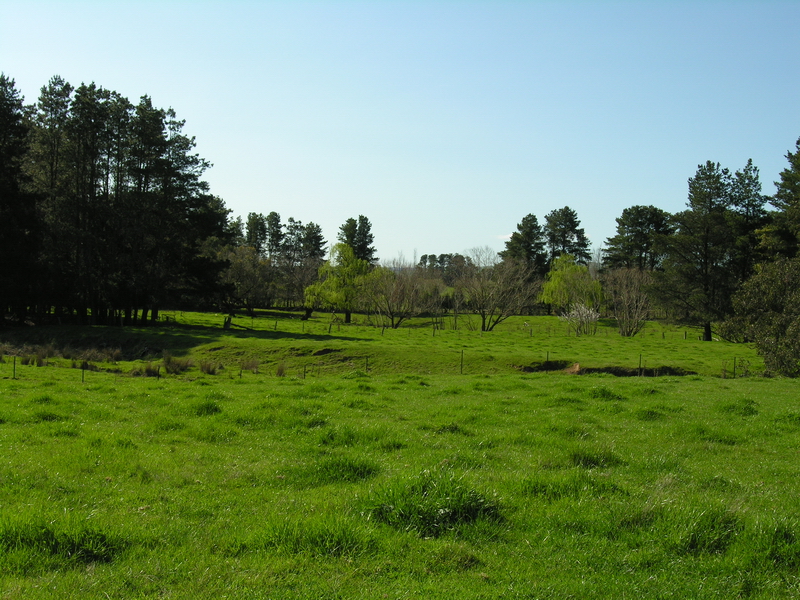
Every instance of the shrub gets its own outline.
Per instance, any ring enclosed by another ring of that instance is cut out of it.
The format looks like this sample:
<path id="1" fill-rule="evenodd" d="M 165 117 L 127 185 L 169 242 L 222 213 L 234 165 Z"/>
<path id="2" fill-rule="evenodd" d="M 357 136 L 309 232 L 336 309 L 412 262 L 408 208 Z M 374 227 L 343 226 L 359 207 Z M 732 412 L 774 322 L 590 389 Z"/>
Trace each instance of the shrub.
<path id="1" fill-rule="evenodd" d="M 800 376 L 800 258 L 789 259 L 780 258 L 774 262 L 764 265 L 748 280 L 744 283 L 733 299 L 735 314 L 722 329 L 722 336 L 754 342 L 759 354 L 763 356 L 765 365 L 769 371 L 792 377 Z"/>
<path id="2" fill-rule="evenodd" d="M 567 322 L 572 330 L 574 331 L 576 336 L 585 335 L 594 335 L 597 330 L 600 313 L 592 307 L 579 303 L 571 307 L 569 311 L 560 316 L 560 319 Z"/>

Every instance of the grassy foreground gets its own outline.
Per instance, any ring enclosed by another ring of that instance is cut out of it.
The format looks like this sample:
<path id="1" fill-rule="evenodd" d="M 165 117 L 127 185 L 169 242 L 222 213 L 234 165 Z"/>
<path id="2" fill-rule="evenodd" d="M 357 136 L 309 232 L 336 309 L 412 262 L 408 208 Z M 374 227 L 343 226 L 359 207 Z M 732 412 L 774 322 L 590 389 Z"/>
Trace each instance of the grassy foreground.
<path id="1" fill-rule="evenodd" d="M 788 598 L 800 595 L 800 498 L 798 494 L 800 411 L 796 381 L 732 376 L 733 359 L 753 373 L 761 368 L 752 350 L 719 342 L 702 343 L 682 331 L 653 327 L 644 337 L 626 341 L 602 330 L 593 338 L 568 338 L 555 320 L 514 321 L 492 334 L 421 327 L 394 331 L 261 317 L 223 333 L 209 316 L 206 328 L 175 327 L 134 333 L 120 330 L 55 330 L 26 334 L 33 355 L 35 342 L 49 345 L 38 367 L 8 358 L 0 366 L 0 438 L 5 458 L 0 468 L 0 593 L 3 598 L 487 598 Z M 696 375 L 618 378 L 604 371 L 639 370 L 646 369 Z M 585 375 L 542 370 L 578 362 Z M 163 351 L 179 365 L 168 375 Z"/>

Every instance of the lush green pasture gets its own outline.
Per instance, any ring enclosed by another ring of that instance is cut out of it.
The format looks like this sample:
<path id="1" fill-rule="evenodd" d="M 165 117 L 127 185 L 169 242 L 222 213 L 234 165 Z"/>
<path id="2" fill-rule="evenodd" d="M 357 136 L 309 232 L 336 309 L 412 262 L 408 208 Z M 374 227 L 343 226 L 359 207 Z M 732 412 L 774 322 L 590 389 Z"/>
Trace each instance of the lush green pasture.
<path id="1" fill-rule="evenodd" d="M 512 318 L 490 333 L 476 330 L 477 321 L 466 316 L 459 317 L 457 330 L 451 318 L 435 329 L 428 320 L 417 319 L 396 330 L 375 327 L 362 317 L 353 325 L 332 323 L 328 315 L 319 314 L 308 322 L 284 313 L 261 313 L 258 318 L 236 317 L 230 330 L 222 330 L 224 315 L 189 313 L 167 314 L 173 326 L 152 328 L 63 327 L 24 331 L 22 339 L 6 332 L 6 340 L 18 347 L 27 346 L 21 353 L 35 355 L 37 347 L 51 348 L 67 358 L 47 358 L 50 366 L 70 366 L 84 358 L 102 368 L 120 370 L 126 373 L 149 364 L 157 369 L 165 352 L 191 362 L 190 377 L 203 365 L 221 368 L 219 374 L 238 377 L 241 371 L 259 370 L 262 375 L 276 375 L 279 366 L 287 376 L 302 378 L 341 375 L 357 369 L 375 376 L 409 373 L 424 375 L 453 375 L 508 374 L 562 369 L 577 362 L 583 370 L 627 370 L 629 374 L 648 374 L 692 373 L 719 377 L 748 374 L 762 374 L 763 362 L 749 346 L 719 342 L 699 342 L 700 330 L 652 323 L 635 338 L 621 338 L 611 323 L 602 323 L 596 336 L 573 337 L 563 322 L 554 317 Z M 0 365 L 0 376 L 11 376 L 11 361 Z M 106 364 L 112 354 L 125 361 L 120 365 Z"/>
<path id="2" fill-rule="evenodd" d="M 207 328 L 160 328 L 135 334 L 121 330 L 53 330 L 28 336 L 12 380 L 13 358 L 0 364 L 0 438 L 5 458 L 0 468 L 0 596 L 6 598 L 667 598 L 796 597 L 800 592 L 800 501 L 799 488 L 800 406 L 796 381 L 752 376 L 731 378 L 733 358 L 757 372 L 760 363 L 749 348 L 717 342 L 703 344 L 681 330 L 653 327 L 644 337 L 626 341 L 602 331 L 593 338 L 569 338 L 557 320 L 515 321 L 493 333 L 419 326 L 395 331 L 334 325 L 264 317 L 233 322 L 253 330 L 220 331 L 221 318 L 208 317 Z M 582 368 L 638 367 L 641 354 L 644 367 L 693 371 L 698 375 L 647 377 L 533 371 L 549 358 L 551 367 L 578 362 Z M 35 343 L 49 344 L 45 366 L 22 365 L 23 354 L 36 352 Z M 79 369 L 91 347 L 119 350 L 114 365 L 99 351 L 86 372 Z M 163 351 L 187 360 L 185 371 L 165 374 Z M 161 377 L 131 376 L 149 363 Z M 213 375 L 198 368 L 210 362 L 224 366 Z"/>

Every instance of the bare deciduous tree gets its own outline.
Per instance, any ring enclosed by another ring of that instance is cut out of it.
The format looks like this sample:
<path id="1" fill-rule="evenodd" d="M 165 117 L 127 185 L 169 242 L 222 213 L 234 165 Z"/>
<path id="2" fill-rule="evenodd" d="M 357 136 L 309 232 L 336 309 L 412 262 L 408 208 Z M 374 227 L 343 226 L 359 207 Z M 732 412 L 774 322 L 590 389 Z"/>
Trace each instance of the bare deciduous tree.
<path id="1" fill-rule="evenodd" d="M 441 282 L 425 276 L 424 272 L 401 260 L 391 260 L 384 266 L 374 269 L 368 278 L 365 291 L 369 304 L 393 329 L 397 329 L 404 320 L 431 309 L 430 300 L 440 296 Z"/>
<path id="2" fill-rule="evenodd" d="M 604 291 L 610 307 L 617 321 L 620 335 L 626 337 L 635 336 L 645 325 L 650 313 L 650 301 L 647 291 L 648 287 L 652 282 L 652 276 L 650 272 L 634 268 L 624 268 L 607 271 L 603 277 Z"/>
<path id="3" fill-rule="evenodd" d="M 523 262 L 510 260 L 500 261 L 499 256 L 490 247 L 471 249 L 470 256 L 472 264 L 457 281 L 457 286 L 462 290 L 469 309 L 481 317 L 481 331 L 491 331 L 495 326 L 513 315 L 521 313 L 537 297 L 541 281 L 532 277 L 531 268 Z"/>

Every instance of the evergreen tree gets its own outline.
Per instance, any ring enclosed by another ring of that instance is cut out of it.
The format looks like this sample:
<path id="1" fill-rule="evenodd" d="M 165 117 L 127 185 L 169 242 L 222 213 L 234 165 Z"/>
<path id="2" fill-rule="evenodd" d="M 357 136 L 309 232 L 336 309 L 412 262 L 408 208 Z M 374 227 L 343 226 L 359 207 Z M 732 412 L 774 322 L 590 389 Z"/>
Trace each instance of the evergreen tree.
<path id="1" fill-rule="evenodd" d="M 245 243 L 249 246 L 255 249 L 257 254 L 261 255 L 266 251 L 267 235 L 267 223 L 263 214 L 252 212 L 248 214 L 246 225 Z"/>
<path id="2" fill-rule="evenodd" d="M 591 259 L 588 240 L 585 235 L 584 229 L 580 227 L 580 222 L 575 211 L 567 206 L 560 209 L 556 209 L 547 214 L 545 218 L 546 222 L 544 229 L 547 244 L 549 264 L 552 264 L 554 260 L 563 254 L 567 254 L 573 256 L 578 264 L 588 264 Z"/>
<path id="3" fill-rule="evenodd" d="M 786 155 L 789 165 L 780 174 L 780 181 L 776 182 L 776 193 L 771 199 L 771 203 L 778 209 L 772 216 L 774 220 L 761 230 L 761 247 L 772 256 L 778 255 L 792 258 L 797 255 L 800 244 L 800 138 L 797 139 L 795 152 L 788 151 Z"/>
<path id="4" fill-rule="evenodd" d="M 635 268 L 641 270 L 654 270 L 660 268 L 663 255 L 659 250 L 658 240 L 663 236 L 671 234 L 670 214 L 653 206 L 634 206 L 623 210 L 622 215 L 616 219 L 617 225 L 615 236 L 606 240 L 607 248 L 604 253 L 603 260 L 604 266 L 614 269 L 619 268 Z"/>
<path id="5" fill-rule="evenodd" d="M 284 233 L 280 215 L 276 212 L 272 210 L 267 216 L 265 220 L 266 228 L 266 255 L 276 261 L 281 252 L 284 239 Z"/>
<path id="6" fill-rule="evenodd" d="M 194 153 L 195 140 L 183 134 L 184 121 L 178 120 L 173 110 L 157 109 L 147 95 L 135 106 L 118 94 L 91 84 L 74 88 L 56 76 L 42 90 L 32 121 L 31 148 L 26 161 L 30 189 L 41 199 L 41 242 L 39 255 L 44 271 L 40 303 L 49 311 L 54 306 L 57 315 L 76 315 L 79 320 L 103 323 L 124 313 L 125 322 L 157 318 L 159 308 L 167 303 L 196 302 L 214 292 L 222 265 L 208 249 L 210 239 L 218 245 L 234 238 L 224 201 L 210 194 L 202 176 L 209 164 Z"/>
<path id="7" fill-rule="evenodd" d="M 0 224 L 0 254 L 3 258 L 3 268 L 0 272 L 0 310 L 15 315 L 18 320 L 24 318 L 34 300 L 34 283 L 36 279 L 36 256 L 38 248 L 38 230 L 36 198 L 27 191 L 28 178 L 23 169 L 23 163 L 28 151 L 28 120 L 22 97 L 16 88 L 14 80 L 0 73 Z"/>
<path id="8" fill-rule="evenodd" d="M 373 245 L 374 241 L 374 237 L 371 231 L 371 223 L 365 216 L 359 215 L 358 220 L 350 218 L 340 227 L 340 231 L 337 237 L 338 241 L 352 247 L 356 258 L 367 261 L 369 264 L 373 265 L 377 263 L 378 259 L 375 255 L 376 250 Z"/>
<path id="9" fill-rule="evenodd" d="M 731 310 L 731 297 L 739 282 L 734 264 L 736 253 L 736 233 L 731 221 L 731 177 L 729 171 L 720 167 L 719 163 L 708 162 L 699 166 L 695 176 L 689 179 L 688 209 L 673 216 L 675 234 L 664 238 L 664 271 L 656 273 L 657 291 L 662 303 L 679 315 L 704 326 L 704 340 L 711 341 L 711 322 L 722 320 Z"/>
<path id="10" fill-rule="evenodd" d="M 788 259 L 780 257 L 774 262 L 761 265 L 754 276 L 747 280 L 734 298 L 735 315 L 726 325 L 729 332 L 755 343 L 757 350 L 763 356 L 766 368 L 775 373 L 792 377 L 800 376 L 800 258 Z"/>
<path id="11" fill-rule="evenodd" d="M 743 282 L 754 273 L 756 264 L 766 259 L 768 255 L 759 247 L 760 233 L 770 223 L 770 217 L 765 208 L 767 197 L 762 194 L 758 168 L 754 166 L 750 158 L 743 170 L 736 171 L 730 182 L 730 211 L 729 220 L 735 240 L 735 244 L 732 254 L 732 264 L 738 284 Z"/>
<path id="12" fill-rule="evenodd" d="M 545 275 L 547 267 L 547 254 L 545 250 L 545 239 L 544 232 L 535 215 L 528 213 L 517 226 L 517 230 L 505 244 L 506 249 L 498 254 L 505 260 L 513 260 L 522 261 L 534 275 Z"/>

